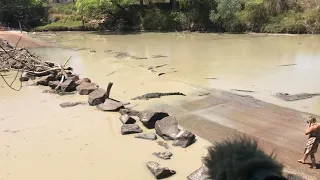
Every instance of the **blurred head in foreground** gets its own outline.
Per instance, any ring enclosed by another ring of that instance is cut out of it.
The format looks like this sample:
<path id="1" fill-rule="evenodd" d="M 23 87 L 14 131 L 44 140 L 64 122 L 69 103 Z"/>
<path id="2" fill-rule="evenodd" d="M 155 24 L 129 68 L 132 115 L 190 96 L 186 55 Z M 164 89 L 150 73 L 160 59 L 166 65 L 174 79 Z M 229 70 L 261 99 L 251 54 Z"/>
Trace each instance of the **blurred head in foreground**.
<path id="1" fill-rule="evenodd" d="M 208 149 L 208 156 L 204 158 L 204 163 L 209 170 L 209 178 L 213 180 L 287 180 L 282 175 L 283 165 L 277 162 L 272 154 L 268 155 L 258 148 L 256 141 L 252 140 L 247 137 L 240 137 L 233 140 L 229 140 L 218 143 Z"/>

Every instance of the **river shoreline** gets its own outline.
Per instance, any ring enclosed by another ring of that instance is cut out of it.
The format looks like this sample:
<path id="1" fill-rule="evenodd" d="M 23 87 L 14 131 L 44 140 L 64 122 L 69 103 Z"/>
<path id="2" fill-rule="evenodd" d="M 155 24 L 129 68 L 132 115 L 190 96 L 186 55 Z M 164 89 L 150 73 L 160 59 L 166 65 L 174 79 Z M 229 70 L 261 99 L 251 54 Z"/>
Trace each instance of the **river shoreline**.
<path id="1" fill-rule="evenodd" d="M 306 138 L 302 135 L 306 124 L 303 120 L 311 114 L 305 113 L 263 102 L 249 96 L 241 96 L 229 92 L 216 89 L 210 89 L 201 87 L 201 91 L 210 92 L 210 95 L 206 97 L 193 97 L 185 99 L 180 98 L 176 99 L 176 104 L 168 104 L 168 99 L 155 103 L 152 107 L 162 108 L 171 114 L 176 115 L 181 125 L 186 128 L 191 130 L 197 135 L 208 140 L 212 143 L 219 141 L 236 134 L 248 134 L 258 139 L 259 145 L 269 153 L 276 149 L 278 159 L 286 165 L 290 169 L 294 169 L 294 173 L 303 175 L 312 179 L 312 175 L 315 179 L 320 175 L 317 170 L 310 170 L 305 166 L 296 163 L 296 159 L 300 159 Z M 199 89 L 195 88 L 189 91 L 196 94 Z M 154 102 L 147 102 L 144 107 L 151 106 Z M 53 102 L 48 102 L 46 106 L 49 107 Z M 290 129 L 281 129 L 281 127 L 290 127 Z M 189 85 L 179 85 L 182 87 L 189 87 Z M 78 113 L 75 109 L 73 113 Z M 143 102 L 138 103 L 143 105 Z"/>

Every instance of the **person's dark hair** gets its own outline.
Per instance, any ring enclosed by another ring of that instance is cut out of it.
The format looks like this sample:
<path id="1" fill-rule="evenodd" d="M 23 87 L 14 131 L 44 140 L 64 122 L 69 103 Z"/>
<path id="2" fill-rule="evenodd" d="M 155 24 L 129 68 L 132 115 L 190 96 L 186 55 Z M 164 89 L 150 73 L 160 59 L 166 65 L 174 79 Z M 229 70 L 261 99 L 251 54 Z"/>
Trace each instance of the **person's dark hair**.
<path id="1" fill-rule="evenodd" d="M 257 142 L 246 137 L 240 137 L 233 140 L 229 140 L 218 143 L 208 149 L 209 154 L 204 159 L 204 164 L 209 170 L 208 174 L 210 179 L 215 180 L 274 180 L 287 179 L 282 176 L 283 165 L 277 162 L 273 154 L 268 155 L 258 148 Z"/>

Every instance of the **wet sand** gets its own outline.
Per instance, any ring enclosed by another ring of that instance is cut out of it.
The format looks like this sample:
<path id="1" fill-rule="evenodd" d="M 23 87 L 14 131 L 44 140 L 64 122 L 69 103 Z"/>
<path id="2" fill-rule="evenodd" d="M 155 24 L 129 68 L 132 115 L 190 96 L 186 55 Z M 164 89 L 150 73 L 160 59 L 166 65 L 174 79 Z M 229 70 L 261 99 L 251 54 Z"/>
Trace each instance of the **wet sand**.
<path id="1" fill-rule="evenodd" d="M 4 86 L 1 90 L 1 109 L 4 109 L 4 120 L 0 121 L 1 127 L 2 141 L 8 143 L 1 150 L 5 156 L 1 166 L 6 167 L 3 176 L 7 179 L 20 179 L 19 177 L 32 175 L 34 179 L 72 178 L 85 179 L 94 178 L 139 179 L 149 179 L 153 177 L 145 166 L 145 162 L 153 159 L 151 152 L 165 150 L 154 142 L 145 141 L 128 136 L 121 136 L 119 131 L 121 125 L 117 114 L 101 112 L 92 107 L 82 106 L 65 109 L 60 108 L 59 104 L 72 99 L 83 100 L 87 98 L 79 96 L 59 97 L 40 93 L 39 87 L 27 87 L 18 93 L 11 91 Z M 301 157 L 307 137 L 303 135 L 306 127 L 305 119 L 309 114 L 267 103 L 248 97 L 244 97 L 203 85 L 201 82 L 193 83 L 201 77 L 188 79 L 179 73 L 160 76 L 147 70 L 148 65 L 158 65 L 168 61 L 164 59 L 152 60 L 148 63 L 139 61 L 118 60 L 114 63 L 114 58 L 102 52 L 106 48 L 100 45 L 101 49 L 95 48 L 99 53 L 90 53 L 86 51 L 79 52 L 50 48 L 33 49 L 50 60 L 64 61 L 65 57 L 72 55 L 70 66 L 75 67 L 75 72 L 80 72 L 82 77 L 89 77 L 103 87 L 109 82 L 115 82 L 110 96 L 123 101 L 127 101 L 136 96 L 155 91 L 162 92 L 182 91 L 188 96 L 184 97 L 167 97 L 145 101 L 131 101 L 132 104 L 138 104 L 137 109 L 151 108 L 162 109 L 177 117 L 181 125 L 210 142 L 220 141 L 228 137 L 245 133 L 259 140 L 259 145 L 269 153 L 275 149 L 279 160 L 285 164 L 288 169 L 302 175 L 308 179 L 317 179 L 320 174 L 318 170 L 309 170 L 307 166 L 299 164 L 295 161 Z M 201 158 L 206 152 L 205 147 L 211 144 L 200 138 L 195 144 L 186 149 L 173 148 L 173 156 L 171 160 L 160 163 L 174 169 L 179 173 L 171 179 L 183 179 L 201 165 Z M 169 71 L 174 66 L 170 65 L 160 70 Z M 23 173 L 17 174 L 14 166 L 20 168 Z M 192 63 L 184 72 L 190 72 L 191 65 L 199 66 Z M 201 97 L 197 95 L 210 92 L 212 94 Z M 23 158 L 18 161 L 14 156 Z M 110 41 L 117 41 L 112 36 Z M 202 80 L 204 75 L 200 73 Z M 54 172 L 60 172 L 49 176 Z M 115 70 L 114 74 L 108 75 Z M 17 148 L 22 146 L 26 149 Z M 124 171 L 129 173 L 118 173 Z M 90 45 L 89 41 L 85 45 Z"/>

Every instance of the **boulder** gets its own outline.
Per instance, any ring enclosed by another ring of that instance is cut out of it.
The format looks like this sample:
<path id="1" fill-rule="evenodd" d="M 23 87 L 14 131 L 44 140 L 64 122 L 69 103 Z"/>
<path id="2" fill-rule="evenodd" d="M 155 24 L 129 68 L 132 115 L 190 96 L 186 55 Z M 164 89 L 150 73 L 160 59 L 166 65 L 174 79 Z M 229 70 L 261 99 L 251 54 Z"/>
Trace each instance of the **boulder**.
<path id="1" fill-rule="evenodd" d="M 88 95 L 95 90 L 99 88 L 99 86 L 93 83 L 84 82 L 82 83 L 76 87 L 76 88 L 80 95 Z M 75 84 L 77 84 L 76 82 Z"/>
<path id="2" fill-rule="evenodd" d="M 186 130 L 187 131 L 184 131 L 178 135 L 177 136 L 174 141 L 172 145 L 175 146 L 180 146 L 184 148 L 185 148 L 195 142 L 196 138 L 196 136 L 192 133 Z"/>
<path id="3" fill-rule="evenodd" d="M 78 75 L 73 74 L 69 77 L 67 78 L 70 79 L 74 81 L 75 82 L 79 80 L 80 79 Z"/>
<path id="4" fill-rule="evenodd" d="M 153 155 L 161 159 L 167 160 L 170 159 L 173 154 L 170 152 L 156 152 L 152 153 Z"/>
<path id="5" fill-rule="evenodd" d="M 48 85 L 51 89 L 55 89 L 60 83 L 60 81 L 50 81 L 48 84 Z"/>
<path id="6" fill-rule="evenodd" d="M 168 116 L 162 119 L 163 120 L 158 121 L 155 123 L 155 127 L 156 133 L 164 139 L 167 140 L 174 140 L 177 135 L 178 135 L 180 131 L 178 127 L 178 123 L 175 117 L 173 116 Z"/>
<path id="7" fill-rule="evenodd" d="M 106 96 L 106 91 L 103 89 L 99 88 L 95 90 L 89 94 L 88 98 L 88 102 L 90 106 L 95 106 L 105 102 Z"/>
<path id="8" fill-rule="evenodd" d="M 122 125 L 121 129 L 121 133 L 122 135 L 131 134 L 144 132 L 142 130 L 138 125 L 134 124 L 124 124 L 125 125 Z"/>
<path id="9" fill-rule="evenodd" d="M 23 76 L 18 79 L 22 82 L 27 81 L 30 79 L 28 77 L 24 76 Z"/>
<path id="10" fill-rule="evenodd" d="M 81 79 L 80 79 L 75 82 L 77 86 L 83 83 L 84 82 L 91 83 L 91 80 L 88 78 L 83 78 Z"/>
<path id="11" fill-rule="evenodd" d="M 145 134 L 138 134 L 133 137 L 143 139 L 152 140 L 156 140 L 157 138 L 156 134 L 152 133 L 149 133 Z"/>
<path id="12" fill-rule="evenodd" d="M 121 115 L 119 119 L 120 119 L 120 121 L 124 124 L 133 124 L 137 121 L 131 117 L 127 114 L 123 114 L 125 115 Z"/>
<path id="13" fill-rule="evenodd" d="M 154 128 L 155 126 L 156 121 L 163 119 L 163 118 L 168 116 L 168 114 L 164 112 L 156 112 L 152 110 L 143 110 L 145 111 L 141 111 L 137 116 L 141 119 L 140 120 L 144 125 L 145 126 L 150 129 Z"/>
<path id="14" fill-rule="evenodd" d="M 29 80 L 28 73 L 27 72 L 23 72 L 20 78 L 21 83 L 22 82 L 27 81 Z"/>
<path id="15" fill-rule="evenodd" d="M 129 109 L 124 108 L 119 110 L 120 114 L 124 115 L 122 114 L 128 114 L 130 116 L 137 116 L 139 113 L 140 112 L 135 110 Z"/>
<path id="16" fill-rule="evenodd" d="M 55 81 L 55 76 L 53 74 L 49 74 L 51 75 L 44 76 L 40 78 L 37 82 L 38 85 L 48 86 L 48 83 L 51 81 Z"/>
<path id="17" fill-rule="evenodd" d="M 72 79 L 68 79 L 62 83 L 61 86 L 61 91 L 64 92 L 71 92 L 76 90 L 76 86 L 75 81 L 72 80 Z"/>
<path id="18" fill-rule="evenodd" d="M 164 167 L 160 167 L 160 165 L 156 162 L 151 161 L 147 163 L 147 166 L 148 168 L 156 178 L 157 179 L 163 179 L 171 176 L 177 173 L 173 170 L 168 169 L 170 168 Z"/>
<path id="19" fill-rule="evenodd" d="M 104 103 L 102 104 L 100 104 L 96 107 L 100 110 L 105 111 L 119 111 L 122 107 L 123 109 L 123 104 L 120 102 L 113 99 L 106 99 Z"/>
<path id="20" fill-rule="evenodd" d="M 202 165 L 202 167 L 201 167 L 187 177 L 188 180 L 209 180 L 208 172 L 208 168 L 206 166 Z"/>

